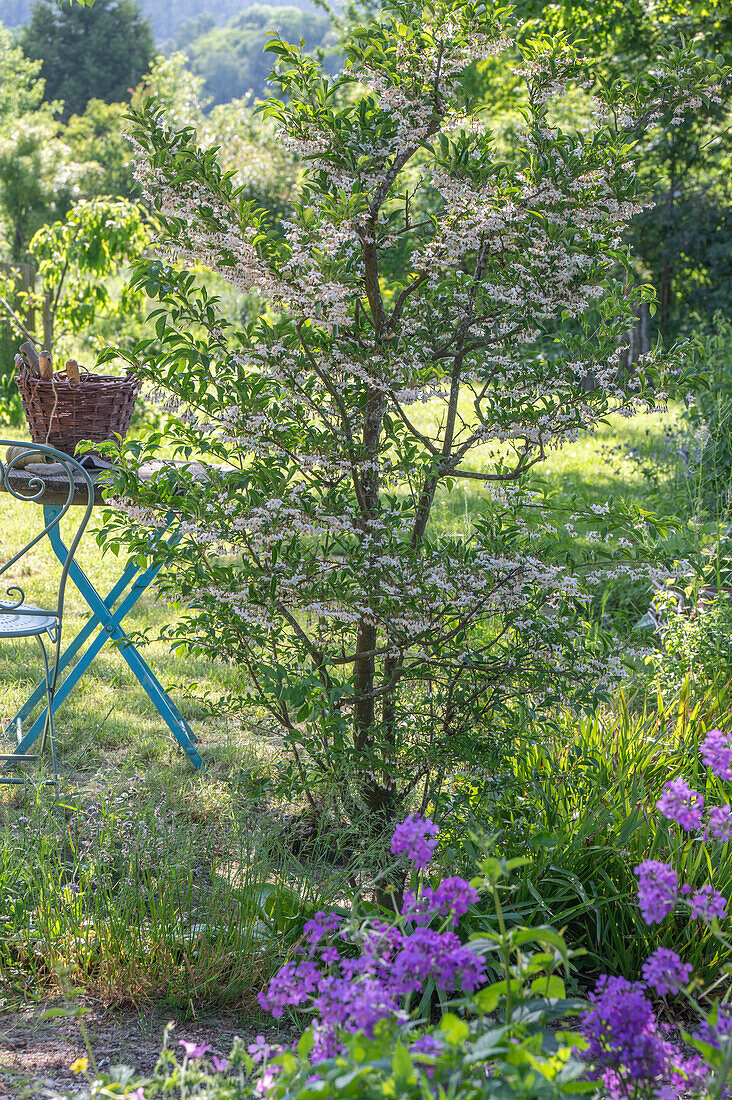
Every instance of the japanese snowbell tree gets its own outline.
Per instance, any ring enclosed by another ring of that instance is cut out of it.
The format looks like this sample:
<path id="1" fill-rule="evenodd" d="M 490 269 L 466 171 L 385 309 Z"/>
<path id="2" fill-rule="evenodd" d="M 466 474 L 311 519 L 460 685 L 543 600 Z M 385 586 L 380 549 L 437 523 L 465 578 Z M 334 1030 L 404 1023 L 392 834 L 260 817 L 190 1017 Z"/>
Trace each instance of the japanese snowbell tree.
<path id="1" fill-rule="evenodd" d="M 638 572 L 647 518 L 610 504 L 558 510 L 531 482 L 530 472 L 552 451 L 598 425 L 612 411 L 628 415 L 664 399 L 664 373 L 683 383 L 683 370 L 652 353 L 631 380 L 620 369 L 617 338 L 628 326 L 634 301 L 623 278 L 622 228 L 643 203 L 634 177 L 633 141 L 662 116 L 681 120 L 717 94 L 719 73 L 690 49 L 659 57 L 656 69 L 628 85 L 603 86 L 568 40 L 544 38 L 521 45 L 508 8 L 464 1 L 388 3 L 371 25 L 354 27 L 344 41 L 345 67 L 333 80 L 296 47 L 272 41 L 284 98 L 267 103 L 282 139 L 305 164 L 298 197 L 283 232 L 238 192 L 213 151 L 198 148 L 193 129 L 171 129 L 152 103 L 135 114 L 138 176 L 160 217 L 159 257 L 141 265 L 136 282 L 161 303 L 153 314 L 157 338 L 140 345 L 132 362 L 166 394 L 179 455 L 200 457 L 208 473 L 162 471 L 147 489 L 135 483 L 134 465 L 160 443 L 127 447 L 119 495 L 127 510 L 109 519 L 108 534 L 143 552 L 148 531 L 172 505 L 181 515 L 180 540 L 170 554 L 163 589 L 184 603 L 188 613 L 173 633 L 199 653 L 228 659 L 242 669 L 242 699 L 265 708 L 282 729 L 309 798 L 335 790 L 347 813 L 383 826 L 405 800 L 433 801 L 456 762 L 479 761 L 484 740 L 504 711 L 592 701 L 621 673 L 621 655 L 590 625 L 589 602 L 609 578 Z M 512 164 L 501 162 L 492 150 L 490 117 L 471 108 L 460 81 L 473 62 L 513 49 L 523 78 L 524 144 Z M 193 270 L 200 264 L 267 304 L 260 318 L 241 330 L 226 321 Z M 577 83 L 596 92 L 596 125 L 586 133 L 564 133 L 551 124 L 550 105 Z M 440 502 L 466 483 L 479 498 L 467 530 L 436 522 Z"/>

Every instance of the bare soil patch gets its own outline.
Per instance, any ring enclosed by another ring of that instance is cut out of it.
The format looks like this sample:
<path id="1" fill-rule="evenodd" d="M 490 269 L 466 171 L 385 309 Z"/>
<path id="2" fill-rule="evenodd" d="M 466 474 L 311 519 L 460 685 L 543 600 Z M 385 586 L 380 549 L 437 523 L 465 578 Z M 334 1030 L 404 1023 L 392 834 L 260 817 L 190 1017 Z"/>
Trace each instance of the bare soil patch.
<path id="1" fill-rule="evenodd" d="M 228 1055 L 235 1036 L 249 1042 L 261 1033 L 270 1041 L 282 1041 L 282 1033 L 253 1014 L 221 1014 L 177 1021 L 174 1012 L 158 1009 L 120 1009 L 110 1010 L 90 1008 L 83 1018 L 100 1070 L 104 1071 L 115 1065 L 130 1065 L 140 1075 L 150 1075 L 156 1063 L 165 1026 L 171 1019 L 176 1023 L 170 1039 L 173 1046 L 183 1039 L 212 1045 L 211 1054 Z M 80 1093 L 86 1083 L 69 1069 L 75 1060 L 87 1054 L 77 1019 L 70 1017 L 40 1018 L 50 1005 L 43 1005 L 0 1015 L 0 1100 L 47 1100 L 57 1094 Z"/>

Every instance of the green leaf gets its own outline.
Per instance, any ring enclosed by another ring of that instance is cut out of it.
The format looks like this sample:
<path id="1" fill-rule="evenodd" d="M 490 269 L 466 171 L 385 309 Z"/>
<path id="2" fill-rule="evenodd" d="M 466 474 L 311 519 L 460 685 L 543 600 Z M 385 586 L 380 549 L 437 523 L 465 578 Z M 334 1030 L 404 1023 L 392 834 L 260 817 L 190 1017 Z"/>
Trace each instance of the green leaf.
<path id="1" fill-rule="evenodd" d="M 297 1052 L 299 1057 L 306 1058 L 314 1046 L 314 1038 L 312 1033 L 312 1029 L 308 1028 L 300 1038 L 297 1044 Z"/>
<path id="2" fill-rule="evenodd" d="M 406 1048 L 400 1042 L 396 1048 L 392 1060 L 392 1071 L 396 1080 L 403 1083 L 412 1082 L 416 1079 L 412 1059 Z"/>
<path id="3" fill-rule="evenodd" d="M 555 975 L 538 977 L 532 981 L 530 988 L 531 992 L 539 996 L 554 998 L 564 998 L 566 995 L 565 984 L 559 976 Z"/>
<path id="4" fill-rule="evenodd" d="M 439 1027 L 450 1045 L 455 1046 L 461 1046 L 469 1036 L 470 1030 L 467 1024 L 456 1015 L 452 1013 L 445 1013 L 442 1018 Z"/>

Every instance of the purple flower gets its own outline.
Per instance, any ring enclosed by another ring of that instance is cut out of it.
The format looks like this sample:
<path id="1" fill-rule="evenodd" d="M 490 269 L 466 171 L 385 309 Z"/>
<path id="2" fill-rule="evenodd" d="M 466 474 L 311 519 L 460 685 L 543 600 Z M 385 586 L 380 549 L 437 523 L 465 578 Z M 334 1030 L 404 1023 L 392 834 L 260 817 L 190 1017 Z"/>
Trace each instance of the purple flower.
<path id="1" fill-rule="evenodd" d="M 727 842 L 732 840 L 732 807 L 726 804 L 721 805 L 708 808 L 708 836 L 710 832 L 717 839 Z"/>
<path id="2" fill-rule="evenodd" d="M 391 843 L 391 852 L 396 855 L 406 855 L 409 860 L 413 862 L 416 869 L 424 869 L 431 861 L 437 842 L 436 837 L 439 831 L 436 825 L 428 818 L 423 819 L 414 815 L 410 815 L 395 828 Z"/>
<path id="3" fill-rule="evenodd" d="M 261 1007 L 270 1012 L 273 1017 L 280 1018 L 286 1006 L 296 1007 L 304 1004 L 317 987 L 320 970 L 314 962 L 307 961 L 299 963 L 286 963 L 271 980 L 266 993 L 260 991 L 258 998 Z"/>
<path id="4" fill-rule="evenodd" d="M 178 1045 L 184 1046 L 184 1052 L 186 1057 L 195 1059 L 203 1057 L 211 1048 L 209 1044 L 205 1043 L 199 1044 L 190 1041 L 180 1040 Z"/>
<path id="5" fill-rule="evenodd" d="M 464 879 L 457 877 L 445 878 L 434 890 L 428 887 L 423 888 L 418 895 L 411 891 L 406 892 L 402 911 L 403 915 L 422 924 L 428 923 L 436 916 L 445 916 L 452 915 L 452 926 L 457 926 L 460 916 L 464 915 L 472 904 L 478 900 L 478 892 Z"/>
<path id="6" fill-rule="evenodd" d="M 439 933 L 426 927 L 404 937 L 402 949 L 396 957 L 392 967 L 393 980 L 396 986 L 406 992 L 421 989 L 428 977 L 433 977 L 439 989 L 473 991 L 485 978 L 485 963 L 468 947 L 462 945 L 458 937 L 452 932 Z"/>
<path id="7" fill-rule="evenodd" d="M 644 921 L 648 924 L 662 921 L 668 913 L 672 912 L 676 902 L 678 893 L 678 875 L 670 865 L 654 860 L 645 860 L 633 870 L 639 879 L 638 894 L 639 905 Z"/>
<path id="8" fill-rule="evenodd" d="M 689 903 L 692 917 L 701 919 L 709 923 L 715 919 L 723 919 L 726 913 L 727 899 L 710 885 L 706 885 L 694 893 Z"/>
<path id="9" fill-rule="evenodd" d="M 716 1006 L 716 1021 L 712 1022 L 708 1019 L 701 1022 L 698 1030 L 694 1033 L 694 1037 L 720 1050 L 722 1040 L 729 1040 L 732 1035 L 732 1009 L 728 1006 Z M 714 1015 L 714 1009 L 710 1016 Z"/>
<path id="10" fill-rule="evenodd" d="M 435 1036 L 427 1034 L 417 1039 L 411 1046 L 410 1051 L 414 1060 L 417 1064 L 422 1066 L 426 1075 L 429 1079 L 433 1078 L 435 1070 L 432 1061 L 440 1055 L 444 1049 L 442 1042 Z"/>
<path id="11" fill-rule="evenodd" d="M 248 1052 L 252 1057 L 253 1062 L 257 1063 L 269 1057 L 271 1051 L 271 1047 L 266 1041 L 262 1035 L 258 1035 L 253 1043 L 249 1044 L 247 1048 Z"/>
<path id="12" fill-rule="evenodd" d="M 703 761 L 716 775 L 725 780 L 732 781 L 732 734 L 715 729 L 708 732 L 701 749 L 701 756 Z"/>
<path id="13" fill-rule="evenodd" d="M 411 1054 L 424 1054 L 430 1056 L 435 1056 L 440 1054 L 444 1049 L 443 1043 L 434 1035 L 426 1034 L 417 1039 L 410 1047 Z"/>
<path id="14" fill-rule="evenodd" d="M 643 965 L 642 971 L 645 981 L 656 990 L 658 994 L 662 996 L 668 993 L 678 993 L 681 987 L 687 985 L 691 977 L 692 971 L 692 965 L 683 962 L 677 954 L 671 950 L 659 946 L 649 957 Z"/>
<path id="15" fill-rule="evenodd" d="M 307 921 L 304 927 L 304 932 L 305 938 L 312 948 L 316 946 L 326 935 L 331 934 L 336 931 L 342 922 L 342 918 L 335 913 L 318 912 L 311 920 Z"/>
<path id="16" fill-rule="evenodd" d="M 212 1062 L 215 1072 L 224 1072 L 231 1063 L 228 1059 L 213 1055 Z"/>
<path id="17" fill-rule="evenodd" d="M 670 1084 L 662 1087 L 657 1093 L 657 1100 L 674 1100 L 681 1095 L 706 1095 L 709 1083 L 709 1067 L 703 1058 L 697 1054 L 693 1054 L 687 1057 L 680 1057 L 676 1058 L 671 1077 Z"/>
<path id="18" fill-rule="evenodd" d="M 601 1079 L 611 1097 L 634 1092 L 634 1088 L 622 1090 L 622 1082 L 629 1078 L 635 1081 L 655 1082 L 660 1076 L 667 1076 L 670 1057 L 674 1049 L 659 1033 L 652 1006 L 645 996 L 641 984 L 603 975 L 598 981 L 594 992 L 588 995 L 592 1005 L 581 1020 L 580 1031 L 590 1045 L 580 1056 L 593 1067 L 590 1074 L 593 1080 Z"/>
<path id="19" fill-rule="evenodd" d="M 280 1067 L 276 1065 L 271 1065 L 264 1074 L 260 1077 L 255 1086 L 254 1090 L 256 1095 L 262 1097 L 266 1097 L 276 1084 L 276 1074 L 280 1071 Z"/>
<path id="20" fill-rule="evenodd" d="M 656 804 L 657 808 L 668 818 L 675 821 L 687 832 L 701 827 L 704 799 L 699 793 L 692 789 L 683 778 L 677 778 L 666 783 L 661 797 Z"/>

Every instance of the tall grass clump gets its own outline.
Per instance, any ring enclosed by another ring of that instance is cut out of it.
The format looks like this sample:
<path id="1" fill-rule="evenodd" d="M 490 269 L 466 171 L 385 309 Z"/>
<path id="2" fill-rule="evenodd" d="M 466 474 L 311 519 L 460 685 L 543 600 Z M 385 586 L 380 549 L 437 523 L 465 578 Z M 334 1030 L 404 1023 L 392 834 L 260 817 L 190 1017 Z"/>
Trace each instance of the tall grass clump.
<path id="1" fill-rule="evenodd" d="M 305 921 L 327 900 L 333 901 L 343 889 L 340 873 L 316 877 L 286 851 L 276 831 L 251 822 L 213 827 L 186 821 L 165 806 L 137 805 L 123 795 L 118 799 L 97 797 L 86 803 L 54 807 L 41 800 L 20 812 L 6 808 L 6 826 L 0 837 L 0 995 L 6 1002 L 60 989 L 59 974 L 81 992 L 107 1004 L 156 1000 L 186 1009 L 241 1001 L 260 988 L 297 938 Z"/>
<path id="2" fill-rule="evenodd" d="M 706 730 L 729 716 L 732 703 L 729 694 L 713 690 L 697 702 L 690 701 L 687 682 L 685 693 L 671 705 L 658 698 L 655 707 L 634 715 L 621 697 L 617 710 L 578 720 L 567 717 L 562 727 L 544 730 L 544 737 L 527 743 L 509 762 L 500 784 L 493 784 L 484 792 L 475 787 L 472 808 L 479 823 L 498 833 L 498 844 L 506 859 L 524 855 L 529 861 L 515 880 L 505 918 L 516 923 L 542 921 L 564 929 L 569 942 L 586 953 L 579 964 L 580 982 L 602 972 L 637 979 L 644 960 L 658 946 L 675 949 L 687 958 L 703 981 L 714 979 L 722 962 L 720 945 L 706 928 L 679 918 L 652 929 L 643 922 L 637 901 L 634 868 L 644 859 L 671 860 L 692 886 L 713 879 L 727 896 L 732 889 L 732 852 L 729 845 L 709 844 L 697 837 L 691 838 L 656 814 L 655 805 L 668 778 L 682 775 L 714 802 L 720 780 L 700 766 L 698 746 Z"/>

